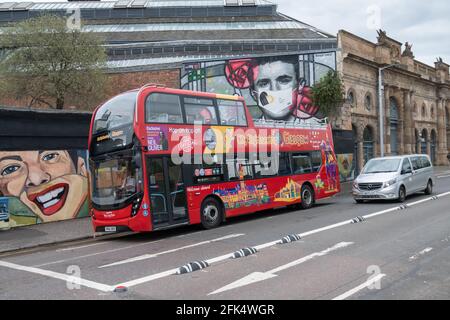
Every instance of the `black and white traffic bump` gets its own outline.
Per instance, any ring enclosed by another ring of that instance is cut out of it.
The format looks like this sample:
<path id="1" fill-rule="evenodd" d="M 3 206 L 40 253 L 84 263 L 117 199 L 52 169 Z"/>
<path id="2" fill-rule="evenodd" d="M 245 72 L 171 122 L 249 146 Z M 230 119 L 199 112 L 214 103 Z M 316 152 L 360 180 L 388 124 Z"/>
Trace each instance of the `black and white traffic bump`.
<path id="1" fill-rule="evenodd" d="M 286 236 L 281 239 L 281 243 L 284 244 L 293 242 L 301 240 L 301 239 L 300 235 L 296 234 L 294 234 Z"/>
<path id="2" fill-rule="evenodd" d="M 193 261 L 195 262 L 191 262 L 179 268 L 177 272 L 178 275 L 183 274 L 189 273 L 203 269 L 209 266 L 209 264 L 205 261 Z"/>
<path id="3" fill-rule="evenodd" d="M 233 257 L 231 257 L 235 259 L 238 258 L 245 257 L 257 253 L 257 249 L 256 248 L 248 247 L 249 248 L 244 248 L 233 253 Z"/>

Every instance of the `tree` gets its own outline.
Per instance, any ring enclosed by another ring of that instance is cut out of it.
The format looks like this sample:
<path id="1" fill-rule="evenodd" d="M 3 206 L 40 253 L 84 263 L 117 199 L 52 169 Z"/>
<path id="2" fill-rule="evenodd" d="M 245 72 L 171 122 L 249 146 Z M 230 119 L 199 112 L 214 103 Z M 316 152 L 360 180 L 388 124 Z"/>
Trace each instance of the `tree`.
<path id="1" fill-rule="evenodd" d="M 332 115 L 335 115 L 337 110 L 341 105 L 344 99 L 345 93 L 342 81 L 338 73 L 338 72 L 330 70 L 321 80 L 312 87 L 312 91 L 313 105 L 317 105 L 320 106 L 320 110 L 323 115 L 328 117 Z"/>
<path id="2" fill-rule="evenodd" d="M 106 55 L 102 40 L 96 35 L 76 29 L 68 28 L 65 17 L 49 15 L 44 15 L 39 17 L 27 20 L 13 25 L 0 35 L 0 47 L 5 53 L 0 60 L 0 90 L 3 95 L 18 99 L 29 99 L 29 106 L 43 104 L 56 109 L 63 109 L 68 102 L 84 107 L 103 98 L 103 89 L 105 85 L 106 77 L 102 71 L 106 62 Z"/>

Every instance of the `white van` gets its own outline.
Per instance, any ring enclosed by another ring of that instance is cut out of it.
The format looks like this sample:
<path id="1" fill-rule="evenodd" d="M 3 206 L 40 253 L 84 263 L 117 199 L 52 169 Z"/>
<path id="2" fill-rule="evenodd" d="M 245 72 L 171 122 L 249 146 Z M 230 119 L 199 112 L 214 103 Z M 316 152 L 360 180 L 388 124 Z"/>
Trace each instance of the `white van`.
<path id="1" fill-rule="evenodd" d="M 410 155 L 376 158 L 369 160 L 358 177 L 354 181 L 352 190 L 355 201 L 359 203 L 369 200 L 378 200 L 382 199 L 391 200 L 397 199 L 399 202 L 403 202 L 408 195 L 419 192 L 425 192 L 425 194 L 431 194 L 434 186 L 433 167 L 428 155 L 419 154 L 415 155 Z"/>

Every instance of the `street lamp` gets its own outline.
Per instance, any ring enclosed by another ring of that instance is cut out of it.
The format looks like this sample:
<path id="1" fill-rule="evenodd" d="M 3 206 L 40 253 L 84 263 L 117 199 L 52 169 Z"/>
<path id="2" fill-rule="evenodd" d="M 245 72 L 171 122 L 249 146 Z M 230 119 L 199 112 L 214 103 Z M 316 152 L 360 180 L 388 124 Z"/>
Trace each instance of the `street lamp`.
<path id="1" fill-rule="evenodd" d="M 379 121 L 380 131 L 379 129 L 380 135 L 380 145 L 381 157 L 384 157 L 384 123 L 383 104 L 383 100 L 384 102 L 383 95 L 382 85 L 383 79 L 383 75 L 382 71 L 389 68 L 402 65 L 403 64 L 397 63 L 396 64 L 392 64 L 384 67 L 378 68 L 378 78 L 379 82 L 378 86 L 379 102 Z"/>

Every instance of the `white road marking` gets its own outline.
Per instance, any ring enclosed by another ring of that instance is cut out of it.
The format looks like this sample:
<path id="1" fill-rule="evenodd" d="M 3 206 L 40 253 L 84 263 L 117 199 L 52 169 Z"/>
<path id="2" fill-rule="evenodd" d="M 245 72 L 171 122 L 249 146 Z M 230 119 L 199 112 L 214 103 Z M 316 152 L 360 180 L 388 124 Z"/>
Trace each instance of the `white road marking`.
<path id="1" fill-rule="evenodd" d="M 0 266 L 16 270 L 37 274 L 48 277 L 60 280 L 66 281 L 66 283 L 71 282 L 73 283 L 74 279 L 71 275 L 59 273 L 47 270 L 45 270 L 33 267 L 29 267 L 7 262 L 5 261 L 0 261 Z M 90 288 L 105 292 L 109 292 L 113 291 L 115 287 L 84 279 L 78 278 L 75 280 L 81 285 Z"/>
<path id="2" fill-rule="evenodd" d="M 278 273 L 282 271 L 293 267 L 311 260 L 315 258 L 329 254 L 329 253 L 345 247 L 349 246 L 353 244 L 353 242 L 341 242 L 327 249 L 320 252 L 313 253 L 309 255 L 286 264 L 266 272 L 254 272 L 246 276 L 245 277 L 225 286 L 208 294 L 208 295 L 212 295 L 249 285 L 258 282 L 276 277 Z"/>
<path id="3" fill-rule="evenodd" d="M 413 261 L 417 259 L 421 256 L 433 250 L 433 248 L 429 247 L 427 248 L 426 248 L 418 253 L 410 257 L 409 256 L 409 261 Z"/>
<path id="4" fill-rule="evenodd" d="M 176 275 L 178 268 L 177 268 L 159 273 L 130 281 L 118 284 L 114 287 L 123 286 L 124 286 L 128 288 L 134 286 L 152 281 L 173 275 Z"/>
<path id="5" fill-rule="evenodd" d="M 108 244 L 108 242 L 103 242 L 99 243 L 96 243 L 87 245 L 72 247 L 65 248 L 56 250 L 56 252 L 61 252 L 77 250 L 100 245 Z"/>
<path id="6" fill-rule="evenodd" d="M 167 271 L 137 279 L 119 285 L 133 286 L 138 285 L 158 279 L 177 274 L 178 268 L 176 268 Z M 350 219 L 345 221 L 310 231 L 298 235 L 302 238 L 314 234 L 347 225 L 352 223 L 352 219 Z M 218 257 L 212 258 L 206 261 L 210 266 L 214 264 L 219 262 L 224 261 L 233 257 L 233 253 L 229 253 Z M 365 220 L 384 214 L 400 210 L 400 206 L 399 206 L 377 212 L 364 216 Z M 450 192 L 446 192 L 441 194 L 408 204 L 408 207 L 410 207 L 424 202 L 433 200 L 435 197 L 438 198 L 444 197 L 450 195 Z M 280 239 L 271 242 L 255 246 L 250 246 L 255 248 L 259 251 L 261 250 L 281 243 Z"/>
<path id="7" fill-rule="evenodd" d="M 450 177 L 450 173 L 449 175 L 445 175 L 437 176 L 437 179 L 440 179 Z"/>
<path id="8" fill-rule="evenodd" d="M 41 267 L 50 265 L 63 263 L 71 261 L 99 255 L 110 253 L 112 253 L 124 250 L 134 248 L 145 245 L 156 243 L 163 241 L 163 239 L 159 239 L 161 240 L 152 241 L 134 245 L 118 248 L 99 252 L 83 255 L 69 258 L 50 262 L 41 264 L 40 265 L 36 265 L 33 267 Z"/>
<path id="9" fill-rule="evenodd" d="M 183 250 L 200 246 L 229 239 L 235 238 L 238 237 L 246 235 L 244 234 L 232 234 L 226 236 L 214 239 L 208 241 L 204 241 L 197 243 L 161 252 L 153 254 L 146 254 L 139 256 L 123 260 L 109 264 L 100 266 L 97 268 L 103 268 L 120 265 L 128 263 L 140 261 L 157 257 L 161 255 L 172 253 Z"/>
<path id="10" fill-rule="evenodd" d="M 331 300 L 344 300 L 358 292 L 370 286 L 376 282 L 380 281 L 380 280 L 387 275 L 384 274 L 380 274 L 368 280 L 362 284 L 346 292 L 345 293 L 334 298 Z"/>

